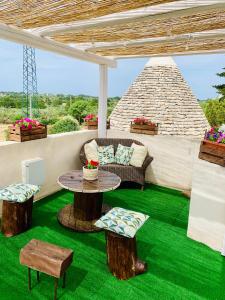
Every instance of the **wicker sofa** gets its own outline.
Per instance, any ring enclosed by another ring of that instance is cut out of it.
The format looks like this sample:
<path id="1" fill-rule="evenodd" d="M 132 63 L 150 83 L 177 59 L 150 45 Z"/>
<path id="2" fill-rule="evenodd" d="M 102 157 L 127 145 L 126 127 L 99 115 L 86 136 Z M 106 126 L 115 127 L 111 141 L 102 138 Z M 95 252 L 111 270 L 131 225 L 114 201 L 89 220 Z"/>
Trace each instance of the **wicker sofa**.
<path id="1" fill-rule="evenodd" d="M 148 153 L 142 166 L 143 167 L 126 166 L 113 163 L 114 164 L 109 164 L 102 166 L 100 166 L 100 169 L 114 173 L 120 176 L 122 182 L 134 182 L 140 184 L 142 189 L 144 188 L 145 178 L 145 173 L 146 169 L 153 159 Z M 95 140 L 99 146 L 102 146 L 113 145 L 116 152 L 119 143 L 125 146 L 131 146 L 133 142 L 139 145 L 144 145 L 140 142 L 132 139 L 122 139 L 102 138 L 96 138 Z M 82 165 L 85 165 L 86 159 L 85 153 L 84 150 L 84 145 L 92 140 L 88 140 L 82 147 L 80 153 L 80 158 Z"/>

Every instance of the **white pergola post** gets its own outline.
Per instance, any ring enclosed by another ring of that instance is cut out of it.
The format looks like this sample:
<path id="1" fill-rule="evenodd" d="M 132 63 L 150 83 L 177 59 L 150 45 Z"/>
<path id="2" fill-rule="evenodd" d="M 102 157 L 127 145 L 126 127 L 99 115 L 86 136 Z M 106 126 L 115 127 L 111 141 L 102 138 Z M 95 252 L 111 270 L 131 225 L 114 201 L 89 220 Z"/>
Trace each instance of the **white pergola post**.
<path id="1" fill-rule="evenodd" d="M 98 113 L 98 137 L 101 138 L 105 138 L 106 136 L 107 128 L 106 130 L 107 116 L 107 104 L 108 84 L 108 70 L 107 65 L 99 65 L 100 78 L 99 91 Z"/>

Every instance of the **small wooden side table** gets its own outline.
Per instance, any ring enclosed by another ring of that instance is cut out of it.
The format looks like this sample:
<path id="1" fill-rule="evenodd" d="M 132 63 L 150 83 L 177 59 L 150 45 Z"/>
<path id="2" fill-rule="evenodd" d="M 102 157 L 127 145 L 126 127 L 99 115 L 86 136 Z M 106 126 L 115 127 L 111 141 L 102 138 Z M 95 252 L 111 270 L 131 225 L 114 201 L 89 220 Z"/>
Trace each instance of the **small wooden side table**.
<path id="1" fill-rule="evenodd" d="M 98 179 L 93 181 L 88 181 L 83 178 L 83 171 L 75 170 L 62 175 L 59 177 L 58 182 L 60 186 L 66 189 L 74 192 L 74 204 L 69 204 L 60 210 L 58 214 L 58 220 L 62 225 L 75 231 L 82 232 L 94 232 L 102 230 L 98 228 L 93 224 L 101 217 L 102 213 L 103 214 L 110 210 L 110 207 L 103 203 L 103 193 L 109 191 L 116 189 L 120 185 L 121 181 L 120 177 L 113 173 L 105 171 L 98 171 Z"/>
<path id="2" fill-rule="evenodd" d="M 58 299 L 57 298 L 58 279 L 63 276 L 63 288 L 65 287 L 66 271 L 71 264 L 73 260 L 73 251 L 70 249 L 62 248 L 58 246 L 48 243 L 40 241 L 41 240 L 32 239 L 25 247 L 21 249 L 20 256 L 20 263 L 28 267 L 28 287 L 31 291 L 31 269 L 37 270 L 37 280 L 39 283 L 39 272 L 42 272 L 51 276 L 55 277 L 54 296 L 54 300 Z"/>

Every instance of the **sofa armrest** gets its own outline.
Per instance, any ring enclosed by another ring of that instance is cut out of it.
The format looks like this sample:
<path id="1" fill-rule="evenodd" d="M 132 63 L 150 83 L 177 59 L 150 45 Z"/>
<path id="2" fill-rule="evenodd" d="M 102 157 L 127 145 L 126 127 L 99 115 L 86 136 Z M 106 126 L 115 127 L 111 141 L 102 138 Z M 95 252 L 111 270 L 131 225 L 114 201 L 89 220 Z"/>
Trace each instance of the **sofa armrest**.
<path id="1" fill-rule="evenodd" d="M 153 161 L 153 157 L 152 157 L 148 155 L 145 159 L 145 160 L 142 166 L 143 169 L 146 170 L 150 163 Z"/>

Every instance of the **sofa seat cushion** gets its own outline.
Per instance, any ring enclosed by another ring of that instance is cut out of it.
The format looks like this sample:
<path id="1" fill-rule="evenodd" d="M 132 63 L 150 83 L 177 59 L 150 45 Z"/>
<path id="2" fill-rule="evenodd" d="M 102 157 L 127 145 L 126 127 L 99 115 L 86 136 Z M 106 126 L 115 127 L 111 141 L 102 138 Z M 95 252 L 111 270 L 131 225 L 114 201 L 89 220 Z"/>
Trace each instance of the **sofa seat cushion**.
<path id="1" fill-rule="evenodd" d="M 137 212 L 117 207 L 116 207 L 112 209 L 111 209 L 108 213 L 101 217 L 95 224 L 95 226 L 117 233 L 117 234 L 131 238 L 133 238 L 138 230 L 139 230 L 149 217 L 149 216 L 142 213 Z"/>
<path id="2" fill-rule="evenodd" d="M 22 203 L 28 200 L 38 192 L 39 192 L 40 188 L 39 187 L 35 185 L 19 183 L 20 184 L 13 184 L 0 190 L 0 199 L 3 200 L 14 202 Z"/>

